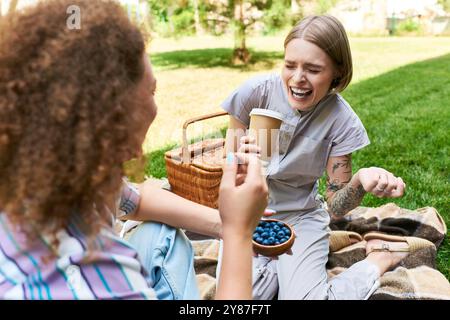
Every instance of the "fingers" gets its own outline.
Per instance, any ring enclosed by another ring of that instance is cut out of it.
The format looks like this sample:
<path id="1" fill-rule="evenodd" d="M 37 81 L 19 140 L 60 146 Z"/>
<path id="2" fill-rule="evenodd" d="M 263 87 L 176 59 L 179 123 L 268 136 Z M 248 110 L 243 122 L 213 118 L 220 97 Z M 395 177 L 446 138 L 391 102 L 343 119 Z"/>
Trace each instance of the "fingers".
<path id="1" fill-rule="evenodd" d="M 256 145 L 256 139 L 253 137 L 249 136 L 245 136 L 241 138 L 240 141 L 241 144 L 239 149 L 238 152 L 243 153 L 249 153 L 260 154 L 261 152 L 261 148 Z"/>
<path id="2" fill-rule="evenodd" d="M 238 152 L 245 153 L 249 153 L 260 154 L 261 152 L 261 148 L 256 145 L 252 144 L 243 144 L 245 145 L 241 145 L 238 151 Z"/>
<path id="3" fill-rule="evenodd" d="M 247 180 L 253 182 L 251 183 L 264 184 L 265 186 L 265 180 L 262 175 L 261 172 L 261 163 L 257 157 L 253 155 L 248 155 L 247 161 L 248 159 L 247 174 Z"/>
<path id="4" fill-rule="evenodd" d="M 261 207 L 260 215 L 262 215 L 263 209 L 267 206 L 268 198 L 268 188 L 265 177 L 261 174 L 261 161 L 256 157 L 254 156 L 249 158 L 249 162 L 247 170 L 247 174 L 244 182 L 242 186 L 245 186 L 252 194 L 256 195 L 259 200 L 258 202 Z"/>
<path id="5" fill-rule="evenodd" d="M 270 209 L 267 208 L 267 210 L 266 208 L 263 214 L 264 217 L 269 217 L 277 213 L 275 212 L 277 211 Z"/>
<path id="6" fill-rule="evenodd" d="M 243 144 L 256 144 L 256 139 L 254 137 L 250 136 L 243 136 L 242 138 L 241 136 L 240 143 Z"/>
<path id="7" fill-rule="evenodd" d="M 359 173 L 359 178 L 362 185 L 365 190 L 380 198 L 386 197 L 390 197 L 395 198 L 400 197 L 404 194 L 405 188 L 405 184 L 401 178 L 395 177 L 392 173 L 382 168 L 372 167 L 370 168 L 366 168 L 360 169 Z"/>
<path id="8" fill-rule="evenodd" d="M 379 197 L 382 197 L 386 188 L 388 184 L 388 179 L 387 175 L 382 173 L 383 174 L 379 174 L 378 182 L 374 188 L 374 194 Z"/>
<path id="9" fill-rule="evenodd" d="M 245 182 L 246 174 L 242 174 L 238 173 L 236 177 L 236 186 L 240 186 L 241 185 Z"/>
<path id="10" fill-rule="evenodd" d="M 235 156 L 239 165 L 248 165 L 250 157 L 255 157 L 259 159 L 260 157 L 260 155 L 245 153 L 237 152 L 239 153 L 235 153 Z M 242 169 L 240 167 L 239 170 L 247 170 L 245 169 L 247 168 L 246 166 L 242 166 Z"/>
<path id="11" fill-rule="evenodd" d="M 233 153 L 229 152 L 227 156 L 225 163 L 223 167 L 223 173 L 220 187 L 221 189 L 226 188 L 232 188 L 236 186 L 237 163 L 236 159 Z"/>
<path id="12" fill-rule="evenodd" d="M 398 179 L 397 177 L 397 186 L 391 193 L 391 197 L 396 198 L 403 196 L 406 186 L 406 185 L 400 176 Z"/>
<path id="13" fill-rule="evenodd" d="M 397 178 L 392 174 L 390 172 L 387 176 L 388 180 L 388 183 L 386 187 L 385 188 L 384 193 L 387 194 L 391 194 L 392 191 L 395 190 L 398 184 Z"/>
<path id="14" fill-rule="evenodd" d="M 391 172 L 386 174 L 380 174 L 378 182 L 372 193 L 381 198 L 384 197 L 391 197 L 395 198 L 400 197 L 404 194 L 405 184 L 401 178 L 396 178 Z"/>

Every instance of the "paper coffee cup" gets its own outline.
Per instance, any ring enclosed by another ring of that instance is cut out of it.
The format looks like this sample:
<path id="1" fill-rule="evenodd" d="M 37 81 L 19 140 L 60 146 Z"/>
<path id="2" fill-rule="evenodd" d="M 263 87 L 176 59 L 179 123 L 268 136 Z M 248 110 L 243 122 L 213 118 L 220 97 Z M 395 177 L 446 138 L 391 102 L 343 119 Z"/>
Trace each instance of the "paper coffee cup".
<path id="1" fill-rule="evenodd" d="M 253 137 L 256 139 L 256 143 L 261 149 L 261 160 L 264 162 L 269 162 L 271 157 L 278 149 L 278 134 L 283 120 L 283 116 L 281 113 L 271 110 L 254 108 L 250 113 L 250 123 L 248 135 Z"/>

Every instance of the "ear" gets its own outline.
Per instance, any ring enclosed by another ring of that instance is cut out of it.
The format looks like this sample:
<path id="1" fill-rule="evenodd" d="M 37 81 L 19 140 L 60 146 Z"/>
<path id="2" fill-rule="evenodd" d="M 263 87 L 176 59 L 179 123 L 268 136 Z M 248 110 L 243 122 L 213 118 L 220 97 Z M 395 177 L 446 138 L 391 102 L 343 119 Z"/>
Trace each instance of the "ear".
<path id="1" fill-rule="evenodd" d="M 341 78 L 339 77 L 335 78 L 334 78 L 331 84 L 331 88 L 336 88 L 339 84 L 341 80 Z"/>

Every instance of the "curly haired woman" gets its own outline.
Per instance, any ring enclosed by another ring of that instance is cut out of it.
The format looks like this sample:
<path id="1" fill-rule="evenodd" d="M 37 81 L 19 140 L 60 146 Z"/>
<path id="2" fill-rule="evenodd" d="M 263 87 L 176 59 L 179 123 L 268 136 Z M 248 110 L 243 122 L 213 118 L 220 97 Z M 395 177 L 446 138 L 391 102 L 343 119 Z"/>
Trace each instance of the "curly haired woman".
<path id="1" fill-rule="evenodd" d="M 144 37 L 130 22 L 120 5 L 111 1 L 76 0 L 81 10 L 81 30 L 69 30 L 66 26 L 67 8 L 75 2 L 71 0 L 54 0 L 43 2 L 18 13 L 3 18 L 0 27 L 0 299 L 126 299 L 149 298 L 172 299 L 195 299 L 200 297 L 196 288 L 192 249 L 183 233 L 173 226 L 224 238 L 225 248 L 223 270 L 216 297 L 224 299 L 251 298 L 251 236 L 266 203 L 267 187 L 260 174 L 259 163 L 253 157 L 248 165 L 246 182 L 236 187 L 237 166 L 233 156 L 224 168 L 220 199 L 220 214 L 215 210 L 198 205 L 144 183 L 138 190 L 123 180 L 123 162 L 139 155 L 146 132 L 156 114 L 155 94 L 156 80 L 145 52 Z M 115 217 L 151 222 L 141 224 L 129 239 L 131 245 L 113 233 L 112 223 Z M 244 205 L 235 200 L 244 196 L 248 200 Z"/>

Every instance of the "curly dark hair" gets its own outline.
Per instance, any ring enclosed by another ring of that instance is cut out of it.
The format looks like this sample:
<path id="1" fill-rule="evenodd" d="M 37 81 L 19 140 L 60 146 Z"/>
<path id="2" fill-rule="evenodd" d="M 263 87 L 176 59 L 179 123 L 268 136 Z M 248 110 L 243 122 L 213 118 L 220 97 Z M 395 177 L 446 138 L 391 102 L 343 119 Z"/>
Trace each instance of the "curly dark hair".
<path id="1" fill-rule="evenodd" d="M 130 22 L 124 10 L 117 2 L 109 1 L 74 0 L 49 0 L 2 18 L 0 25 L 0 211 L 6 213 L 11 222 L 29 235 L 43 233 L 55 235 L 58 230 L 67 226 L 71 216 L 74 212 L 83 220 L 87 236 L 94 236 L 107 223 L 111 224 L 111 208 L 121 187 L 123 172 L 122 164 L 139 146 L 139 139 L 133 135 L 133 122 L 138 116 L 139 108 L 129 99 L 144 73 L 145 40 L 139 29 Z M 70 5 L 77 5 L 81 10 L 81 29 L 70 30 L 65 23 L 68 18 L 67 9 Z"/>

